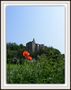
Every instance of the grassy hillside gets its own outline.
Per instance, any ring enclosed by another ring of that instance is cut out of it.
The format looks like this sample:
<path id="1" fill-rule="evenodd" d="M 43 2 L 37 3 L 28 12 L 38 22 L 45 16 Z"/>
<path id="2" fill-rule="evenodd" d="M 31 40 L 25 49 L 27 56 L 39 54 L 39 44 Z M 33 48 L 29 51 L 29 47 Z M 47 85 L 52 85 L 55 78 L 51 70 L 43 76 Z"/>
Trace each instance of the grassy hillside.
<path id="1" fill-rule="evenodd" d="M 26 50 L 25 46 L 21 45 L 23 44 L 18 45 L 14 43 L 8 43 L 7 46 L 7 68 L 6 66 L 7 70 L 7 83 L 12 83 L 10 84 L 15 83 L 28 84 L 32 83 L 30 84 L 53 84 L 64 83 L 65 81 L 65 63 L 64 54 L 61 54 L 60 51 L 51 47 L 46 47 L 42 50 L 41 50 L 37 53 L 31 53 L 31 54 L 33 58 L 33 60 L 31 61 L 26 60 L 22 55 L 22 53 L 25 49 Z M 12 62 L 14 61 L 14 58 L 16 58 L 16 62 Z"/>

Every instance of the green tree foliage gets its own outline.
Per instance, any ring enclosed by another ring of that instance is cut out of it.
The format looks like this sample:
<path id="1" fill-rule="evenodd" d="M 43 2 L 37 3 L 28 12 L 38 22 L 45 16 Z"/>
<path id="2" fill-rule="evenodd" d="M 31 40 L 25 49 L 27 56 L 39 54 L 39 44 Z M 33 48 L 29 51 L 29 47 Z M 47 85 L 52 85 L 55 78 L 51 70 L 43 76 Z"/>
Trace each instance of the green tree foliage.
<path id="1" fill-rule="evenodd" d="M 18 45 L 15 43 L 7 43 L 7 63 L 15 63 L 13 62 L 18 63 L 16 62 L 22 63 L 23 62 L 22 59 L 23 59 L 22 52 L 26 50 L 26 47 L 22 44 Z M 19 61 L 16 60 L 17 58 L 18 60 Z M 15 60 L 15 61 L 14 62 L 14 60 Z"/>

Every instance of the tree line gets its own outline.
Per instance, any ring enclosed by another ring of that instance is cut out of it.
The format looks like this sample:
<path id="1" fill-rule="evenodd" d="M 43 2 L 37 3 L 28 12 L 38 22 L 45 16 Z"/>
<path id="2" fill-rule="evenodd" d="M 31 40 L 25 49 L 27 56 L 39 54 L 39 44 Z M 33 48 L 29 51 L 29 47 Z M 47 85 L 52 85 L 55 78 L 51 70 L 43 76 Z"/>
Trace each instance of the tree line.
<path id="1" fill-rule="evenodd" d="M 22 54 L 24 50 L 25 51 L 26 50 L 26 46 L 22 45 L 24 44 L 19 44 L 19 45 L 15 43 L 7 43 L 6 48 L 7 46 L 7 63 L 14 63 L 14 64 L 18 63 L 22 64 L 23 63 L 25 59 Z M 52 47 L 49 47 L 45 46 L 45 47 L 41 49 L 37 52 L 31 53 L 33 52 L 30 52 L 32 57 L 33 57 L 33 59 L 37 61 L 40 57 L 40 56 L 44 55 L 49 59 L 56 61 L 56 60 L 60 60 L 60 59 L 64 60 L 64 56 L 65 58 L 64 54 L 61 54 L 61 52 L 59 50 Z"/>

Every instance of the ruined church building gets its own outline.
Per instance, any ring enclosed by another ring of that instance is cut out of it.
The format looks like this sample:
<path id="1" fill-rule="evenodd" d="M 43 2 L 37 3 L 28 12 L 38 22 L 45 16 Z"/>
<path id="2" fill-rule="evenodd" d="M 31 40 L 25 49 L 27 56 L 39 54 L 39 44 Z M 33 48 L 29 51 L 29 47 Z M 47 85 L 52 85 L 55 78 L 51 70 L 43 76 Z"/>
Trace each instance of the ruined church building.
<path id="1" fill-rule="evenodd" d="M 39 44 L 35 43 L 35 39 L 33 37 L 33 41 L 27 43 L 26 45 L 26 49 L 30 52 L 37 52 L 42 48 L 44 47 L 44 44 Z"/>

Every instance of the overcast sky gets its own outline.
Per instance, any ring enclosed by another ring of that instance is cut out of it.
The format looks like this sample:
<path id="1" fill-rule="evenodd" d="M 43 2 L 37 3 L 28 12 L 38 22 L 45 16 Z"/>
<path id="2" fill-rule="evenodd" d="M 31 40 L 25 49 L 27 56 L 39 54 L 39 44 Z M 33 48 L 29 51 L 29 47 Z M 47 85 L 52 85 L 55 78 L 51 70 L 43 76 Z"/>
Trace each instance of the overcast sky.
<path id="1" fill-rule="evenodd" d="M 7 42 L 14 42 L 18 44 L 22 44 L 21 43 L 24 45 L 28 42 L 33 40 L 34 37 L 36 42 L 36 43 L 43 44 L 47 46 L 51 46 L 60 50 L 62 52 L 60 53 L 65 53 L 64 46 L 64 37 L 65 27 L 64 29 L 65 20 L 64 16 L 65 12 L 65 8 L 62 6 L 42 6 L 44 7 L 40 6 L 7 6 L 6 11 L 6 22 L 7 38 Z"/>

